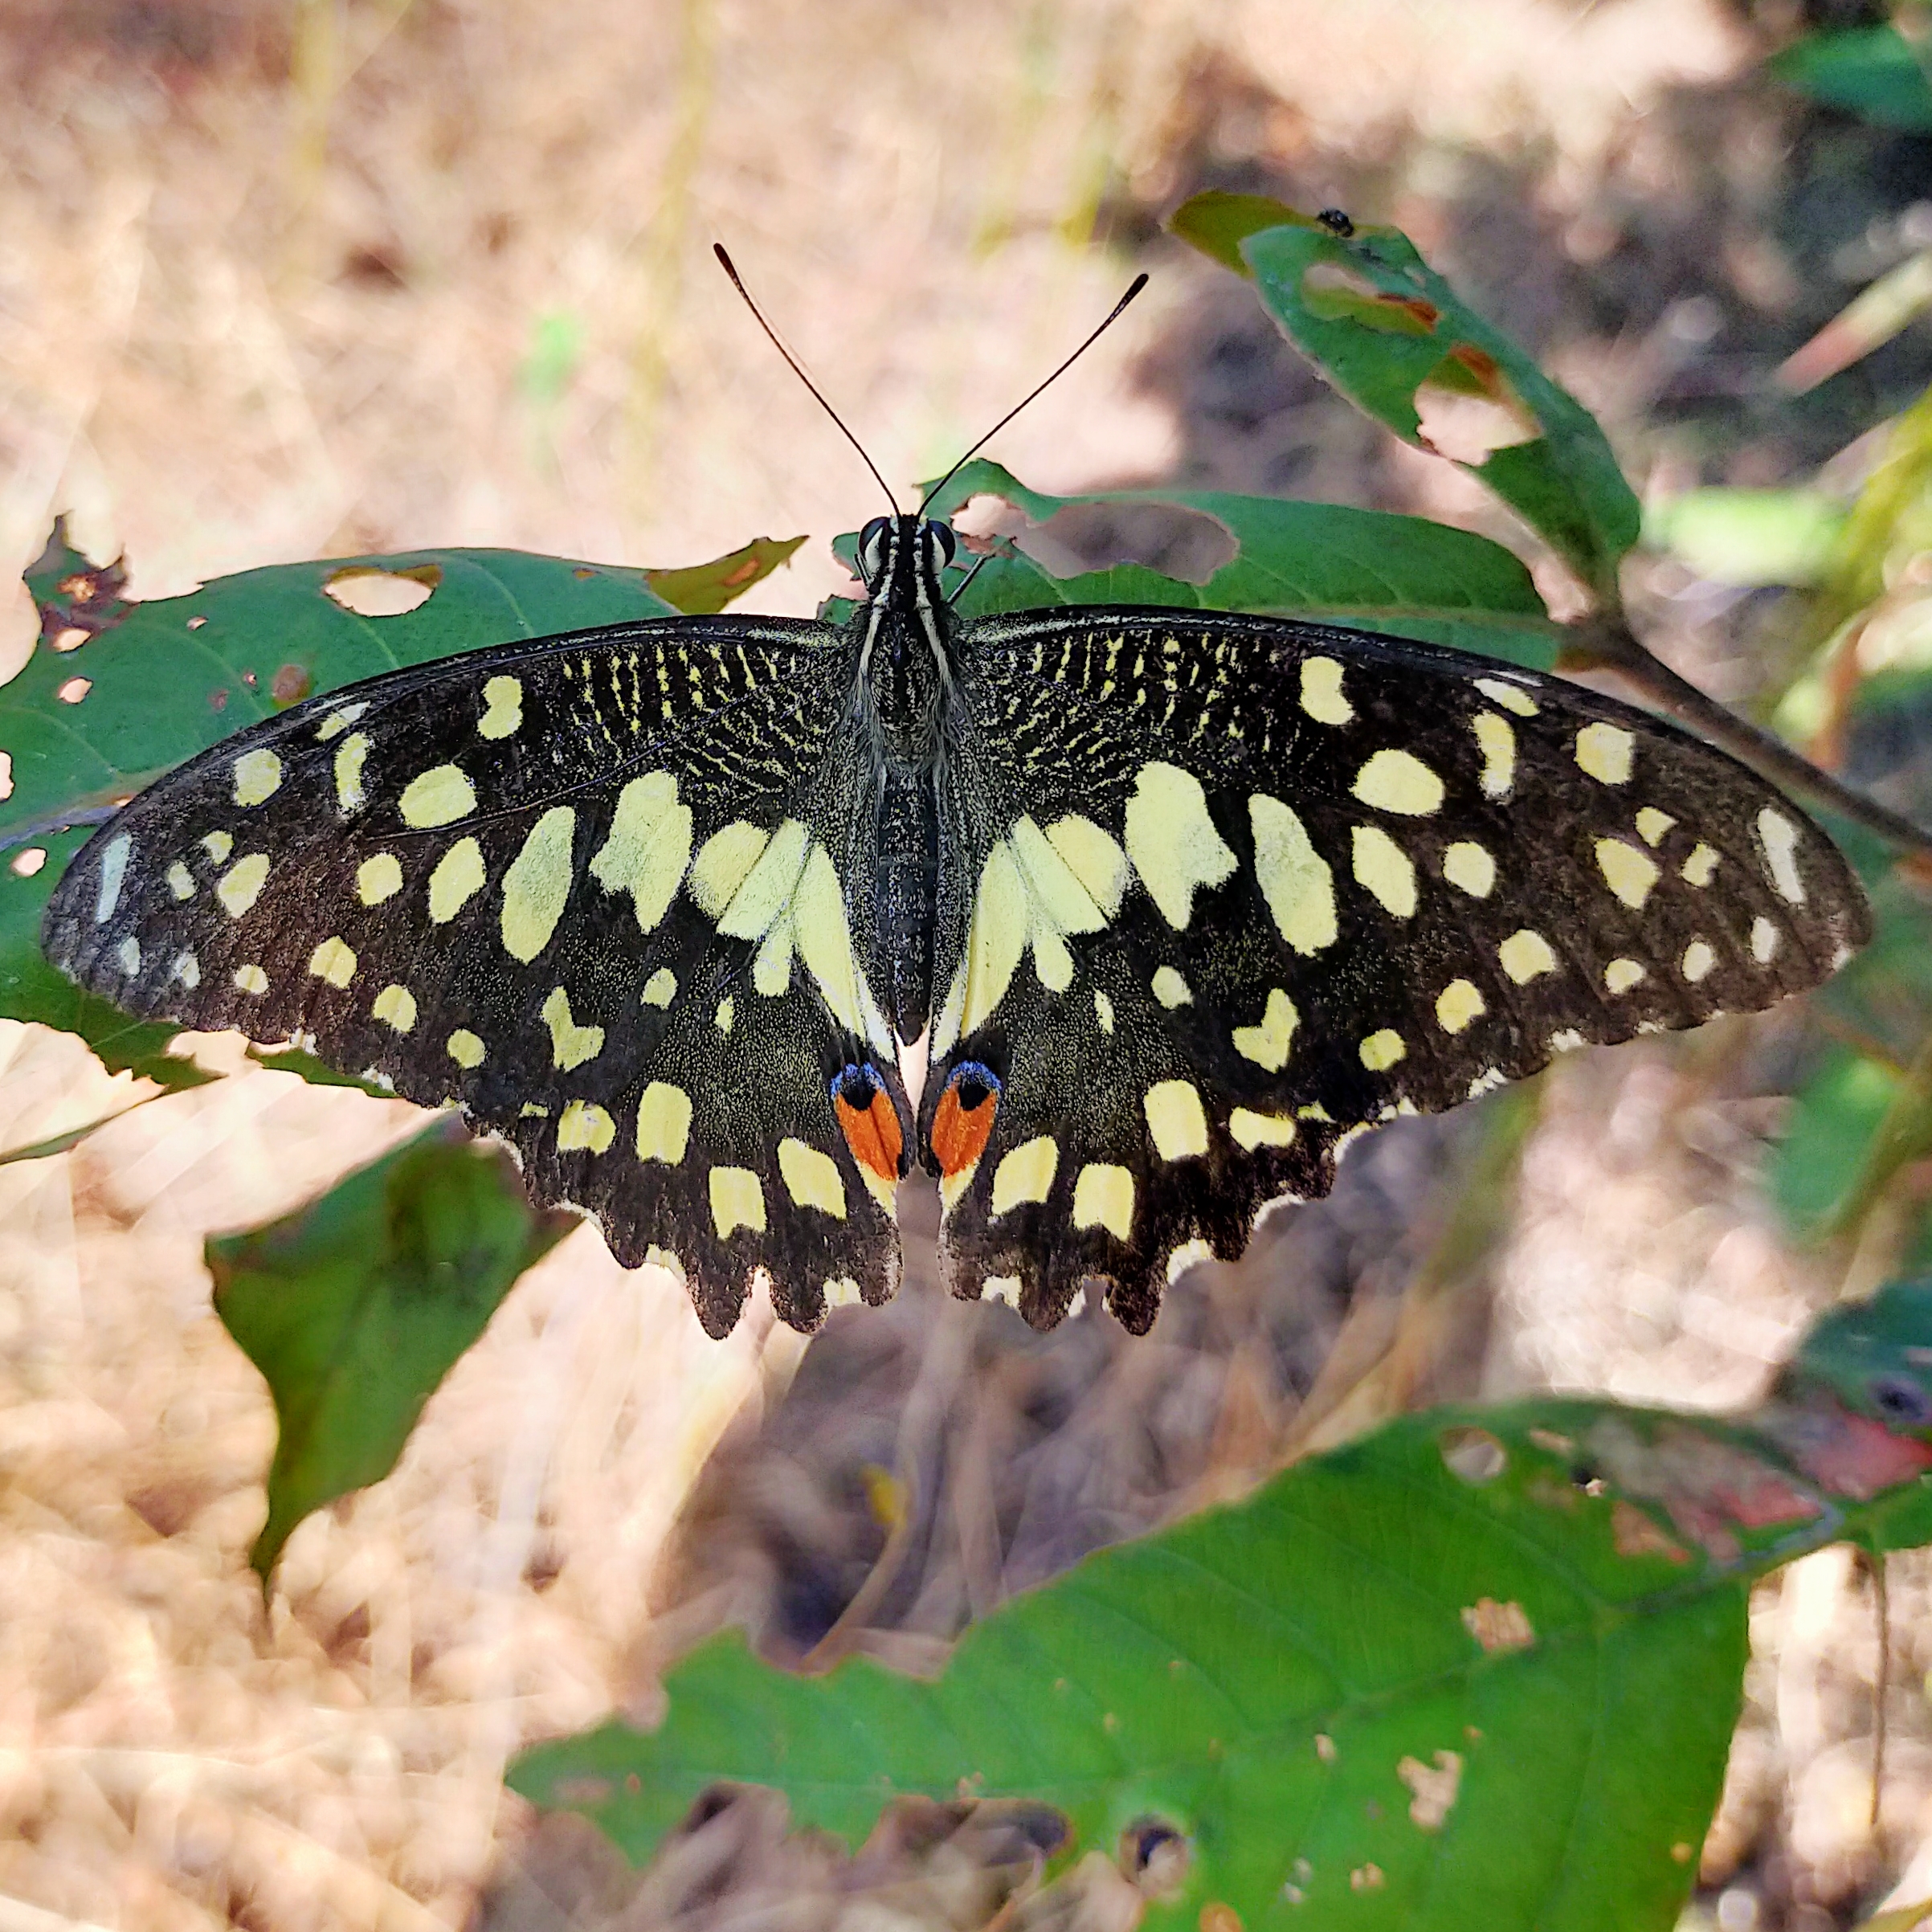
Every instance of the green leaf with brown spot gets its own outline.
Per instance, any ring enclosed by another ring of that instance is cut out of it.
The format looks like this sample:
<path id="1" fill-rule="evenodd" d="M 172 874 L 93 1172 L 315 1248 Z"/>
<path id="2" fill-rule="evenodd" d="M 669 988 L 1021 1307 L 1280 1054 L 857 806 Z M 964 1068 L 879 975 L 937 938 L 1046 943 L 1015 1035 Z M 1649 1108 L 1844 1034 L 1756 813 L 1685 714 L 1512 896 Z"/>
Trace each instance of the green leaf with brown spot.
<path id="1" fill-rule="evenodd" d="M 1301 212 L 1262 198 L 1212 193 L 1194 197 L 1170 222 L 1175 234 L 1253 280 L 1269 312 L 1288 336 L 1342 393 L 1412 445 L 1448 456 L 1489 486 L 1563 557 L 1606 605 L 1616 601 L 1618 564 L 1640 535 L 1640 509 L 1596 420 L 1507 337 L 1473 312 L 1397 229 L 1372 226 L 1340 236 Z"/>
<path id="2" fill-rule="evenodd" d="M 484 1326 L 517 1277 L 576 1224 L 574 1216 L 539 1213 L 529 1203 L 506 1151 L 471 1141 L 443 1121 L 353 1174 L 300 1211 L 260 1228 L 206 1243 L 218 1317 L 270 1385 L 280 1429 L 268 1483 L 268 1515 L 250 1559 L 265 1580 L 292 1529 L 310 1512 L 390 1472 L 426 1400 Z"/>

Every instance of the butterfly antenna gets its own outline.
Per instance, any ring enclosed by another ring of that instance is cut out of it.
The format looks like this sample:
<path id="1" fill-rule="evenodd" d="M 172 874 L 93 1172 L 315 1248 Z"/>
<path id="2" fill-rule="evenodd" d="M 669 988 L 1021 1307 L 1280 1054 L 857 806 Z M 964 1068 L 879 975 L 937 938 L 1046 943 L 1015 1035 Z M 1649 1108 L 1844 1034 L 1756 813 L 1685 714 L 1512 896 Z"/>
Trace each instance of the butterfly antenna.
<path id="1" fill-rule="evenodd" d="M 1065 359 L 979 439 L 956 461 L 950 469 L 926 493 L 918 507 L 920 514 L 986 444 L 1072 366 L 1119 317 L 1147 284 L 1149 276 L 1144 272 L 1138 276 L 1107 316 Z"/>
<path id="2" fill-rule="evenodd" d="M 868 452 L 773 327 L 750 294 L 725 248 L 714 241 L 713 252 L 736 290 L 778 353 L 860 455 L 884 492 L 896 516 L 899 507 L 888 484 Z"/>

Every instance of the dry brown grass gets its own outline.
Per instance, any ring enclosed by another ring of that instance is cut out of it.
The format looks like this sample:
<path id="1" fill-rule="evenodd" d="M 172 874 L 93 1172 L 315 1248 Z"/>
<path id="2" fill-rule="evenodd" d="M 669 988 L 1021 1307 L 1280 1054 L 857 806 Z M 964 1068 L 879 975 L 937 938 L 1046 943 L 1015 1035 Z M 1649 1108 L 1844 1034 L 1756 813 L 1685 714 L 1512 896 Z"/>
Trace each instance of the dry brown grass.
<path id="1" fill-rule="evenodd" d="M 654 564 L 694 562 L 763 531 L 830 535 L 874 509 L 864 477 L 704 259 L 717 235 L 892 476 L 938 468 L 1107 306 L 1130 264 L 1093 241 L 1106 209 L 1158 207 L 1206 167 L 1286 170 L 1317 201 L 1365 182 L 1428 245 L 1457 148 L 1534 164 L 1538 210 L 1583 252 L 1601 158 L 1665 87 L 1720 80 L 1746 50 L 1715 3 L 1187 0 L 14 0 L 0 33 L 0 557 L 24 562 L 63 506 L 97 555 L 125 547 L 146 594 L 250 565 L 349 550 L 489 542 Z M 809 1428 L 751 1507 L 799 1346 L 760 1317 L 713 1346 L 664 1281 L 619 1272 L 586 1230 L 536 1268 L 433 1401 L 394 1478 L 296 1532 L 266 1609 L 246 1568 L 273 1426 L 263 1388 L 210 1315 L 202 1237 L 281 1211 L 408 1129 L 410 1109 L 255 1072 L 139 1110 L 67 1157 L 0 1170 L 0 1928 L 411 1928 L 462 1924 L 499 1850 L 528 1825 L 498 1788 L 507 1754 L 645 1693 L 664 1640 L 645 1607 L 665 1540 L 714 1444 L 732 1433 L 663 1597 L 770 1574 L 762 1524 L 835 1522 L 830 1448 L 864 1432 Z M 1746 1397 L 1820 1289 L 1776 1248 L 1750 1182 L 1762 1121 L 1704 1064 L 1660 1048 L 1566 1074 L 1532 1160 L 1489 1376 L 1701 1400 Z M 1023 1508 L 988 1481 L 953 1503 L 950 1551 L 885 1623 L 930 1636 L 1077 1546 L 1158 1517 L 1276 1452 L 1333 1328 L 1305 1321 L 1286 1350 L 1254 1286 L 1321 1265 L 1397 1305 L 1428 1240 L 1403 1233 L 1397 1189 L 1361 1222 L 1317 1221 L 1250 1276 L 1221 1278 L 1147 1346 L 1072 1337 L 1049 1357 L 946 1331 L 956 1395 L 1002 1350 L 1009 1410 L 928 1411 L 1028 1475 Z M 1830 1558 L 1765 1600 L 1782 1642 L 1710 1866 L 1744 1856 L 1752 1819 L 1814 1782 L 1788 1849 L 1836 1899 L 1878 1869 L 1857 1811 L 1859 1584 Z M 1160 475 L 1187 437 L 1152 370 L 1217 292 L 1207 268 L 1162 254 L 1158 283 L 1105 351 L 1003 439 L 999 454 L 1048 488 Z M 68 1041 L 0 1025 L 0 1147 L 91 1118 L 132 1097 Z M 1028 1389 L 1086 1379 L 1090 1455 L 1158 1408 L 1146 1444 L 1072 1538 L 1052 1532 L 1068 1462 L 1003 1433 Z M 968 1922 L 958 1860 L 921 1891 L 825 1879 L 823 1924 Z M 732 1861 L 805 1897 L 813 1858 L 742 1818 L 680 1856 L 705 1882 Z M 1589 399 L 1640 410 L 1651 363 L 1629 345 L 1574 358 Z M 1486 514 L 1442 468 L 1394 461 L 1374 488 L 1454 515 Z M 804 610 L 840 575 L 817 544 L 758 594 L 762 607 Z M 919 1338 L 875 1432 L 889 1462 L 905 1401 L 936 1374 Z M 1231 73 L 1251 104 L 1199 134 L 1189 89 Z M 1887 1819 L 1893 1868 L 1932 1832 L 1918 1813 Z M 0 672 L 25 651 L 31 617 L 8 605 Z M 670 1910 L 675 1875 L 628 1908 L 639 1926 Z M 566 379 L 544 386 L 545 344 L 574 343 Z"/>

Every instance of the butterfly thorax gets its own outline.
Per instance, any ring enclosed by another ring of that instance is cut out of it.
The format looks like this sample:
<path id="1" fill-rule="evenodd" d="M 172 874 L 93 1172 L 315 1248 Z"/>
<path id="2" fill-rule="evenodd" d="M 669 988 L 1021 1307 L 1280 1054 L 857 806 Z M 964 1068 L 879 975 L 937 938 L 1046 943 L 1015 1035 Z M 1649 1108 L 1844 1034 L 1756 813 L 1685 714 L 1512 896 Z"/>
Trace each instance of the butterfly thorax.
<path id="1" fill-rule="evenodd" d="M 937 779 L 945 737 L 945 710 L 952 692 L 947 635 L 951 619 L 940 586 L 940 573 L 953 553 L 953 534 L 945 525 L 911 516 L 874 521 L 861 535 L 857 563 L 868 595 L 853 620 L 861 631 L 857 696 L 875 774 L 877 830 L 873 925 L 891 1019 L 901 1040 L 912 1040 L 923 1031 L 931 1005 L 934 914 L 939 863 Z"/>

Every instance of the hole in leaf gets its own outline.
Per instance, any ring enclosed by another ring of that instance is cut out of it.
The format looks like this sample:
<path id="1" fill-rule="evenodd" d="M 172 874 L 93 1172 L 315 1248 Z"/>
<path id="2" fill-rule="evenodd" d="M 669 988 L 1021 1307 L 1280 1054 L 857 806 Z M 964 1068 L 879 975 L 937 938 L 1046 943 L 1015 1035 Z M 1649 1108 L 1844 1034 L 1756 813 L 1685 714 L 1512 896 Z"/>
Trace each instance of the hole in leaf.
<path id="1" fill-rule="evenodd" d="M 1452 461 L 1478 468 L 1497 450 L 1539 440 L 1544 431 L 1539 419 L 1517 392 L 1492 356 L 1471 344 L 1459 344 L 1417 386 L 1413 399 L 1419 419 L 1418 437 L 1423 444 Z"/>
<path id="2" fill-rule="evenodd" d="M 441 582 L 441 567 L 431 564 L 393 571 L 366 566 L 349 566 L 333 574 L 323 584 L 324 592 L 344 609 L 366 618 L 391 617 L 412 611 L 427 601 Z"/>
<path id="3" fill-rule="evenodd" d="M 1195 585 L 1204 585 L 1239 555 L 1240 544 L 1225 525 L 1212 516 L 1178 504 L 1145 503 L 1069 503 L 1041 525 L 1023 530 L 1016 540 L 1021 549 L 1057 577 L 1065 577 L 1120 564 L 1138 564 Z"/>
<path id="4" fill-rule="evenodd" d="M 51 648 L 56 653 L 65 654 L 76 649 L 87 642 L 90 633 L 84 628 L 69 626 L 60 630 L 51 640 Z"/>
<path id="5" fill-rule="evenodd" d="M 10 754 L 0 750 L 0 800 L 3 800 L 11 795 L 14 786 L 12 774 L 12 758 Z"/>
<path id="6" fill-rule="evenodd" d="M 1134 1820 L 1121 1834 L 1117 1858 L 1121 1870 L 1143 1895 L 1159 1901 L 1178 1897 L 1184 1889 L 1193 1861 L 1192 1843 L 1172 1823 L 1151 1816 Z"/>
<path id="7" fill-rule="evenodd" d="M 1441 312 L 1433 304 L 1420 297 L 1384 292 L 1366 276 L 1342 262 L 1331 260 L 1314 262 L 1303 274 L 1301 287 L 1303 300 L 1311 314 L 1322 321 L 1350 321 L 1382 333 L 1424 337 L 1433 332 Z"/>
<path id="8" fill-rule="evenodd" d="M 10 868 L 18 876 L 30 877 L 37 874 L 43 867 L 47 856 L 45 849 L 35 847 L 27 848 L 17 853 L 10 862 Z"/>
<path id="9" fill-rule="evenodd" d="M 1508 1455 L 1501 1442 L 1487 1431 L 1472 1427 L 1460 1427 L 1445 1431 L 1439 1443 L 1445 1466 L 1463 1481 L 1477 1486 L 1488 1484 L 1501 1476 L 1508 1465 Z"/>
<path id="10" fill-rule="evenodd" d="M 92 689 L 92 680 L 81 676 L 76 676 L 63 682 L 58 688 L 56 694 L 60 701 L 71 705 L 79 705 Z"/>

